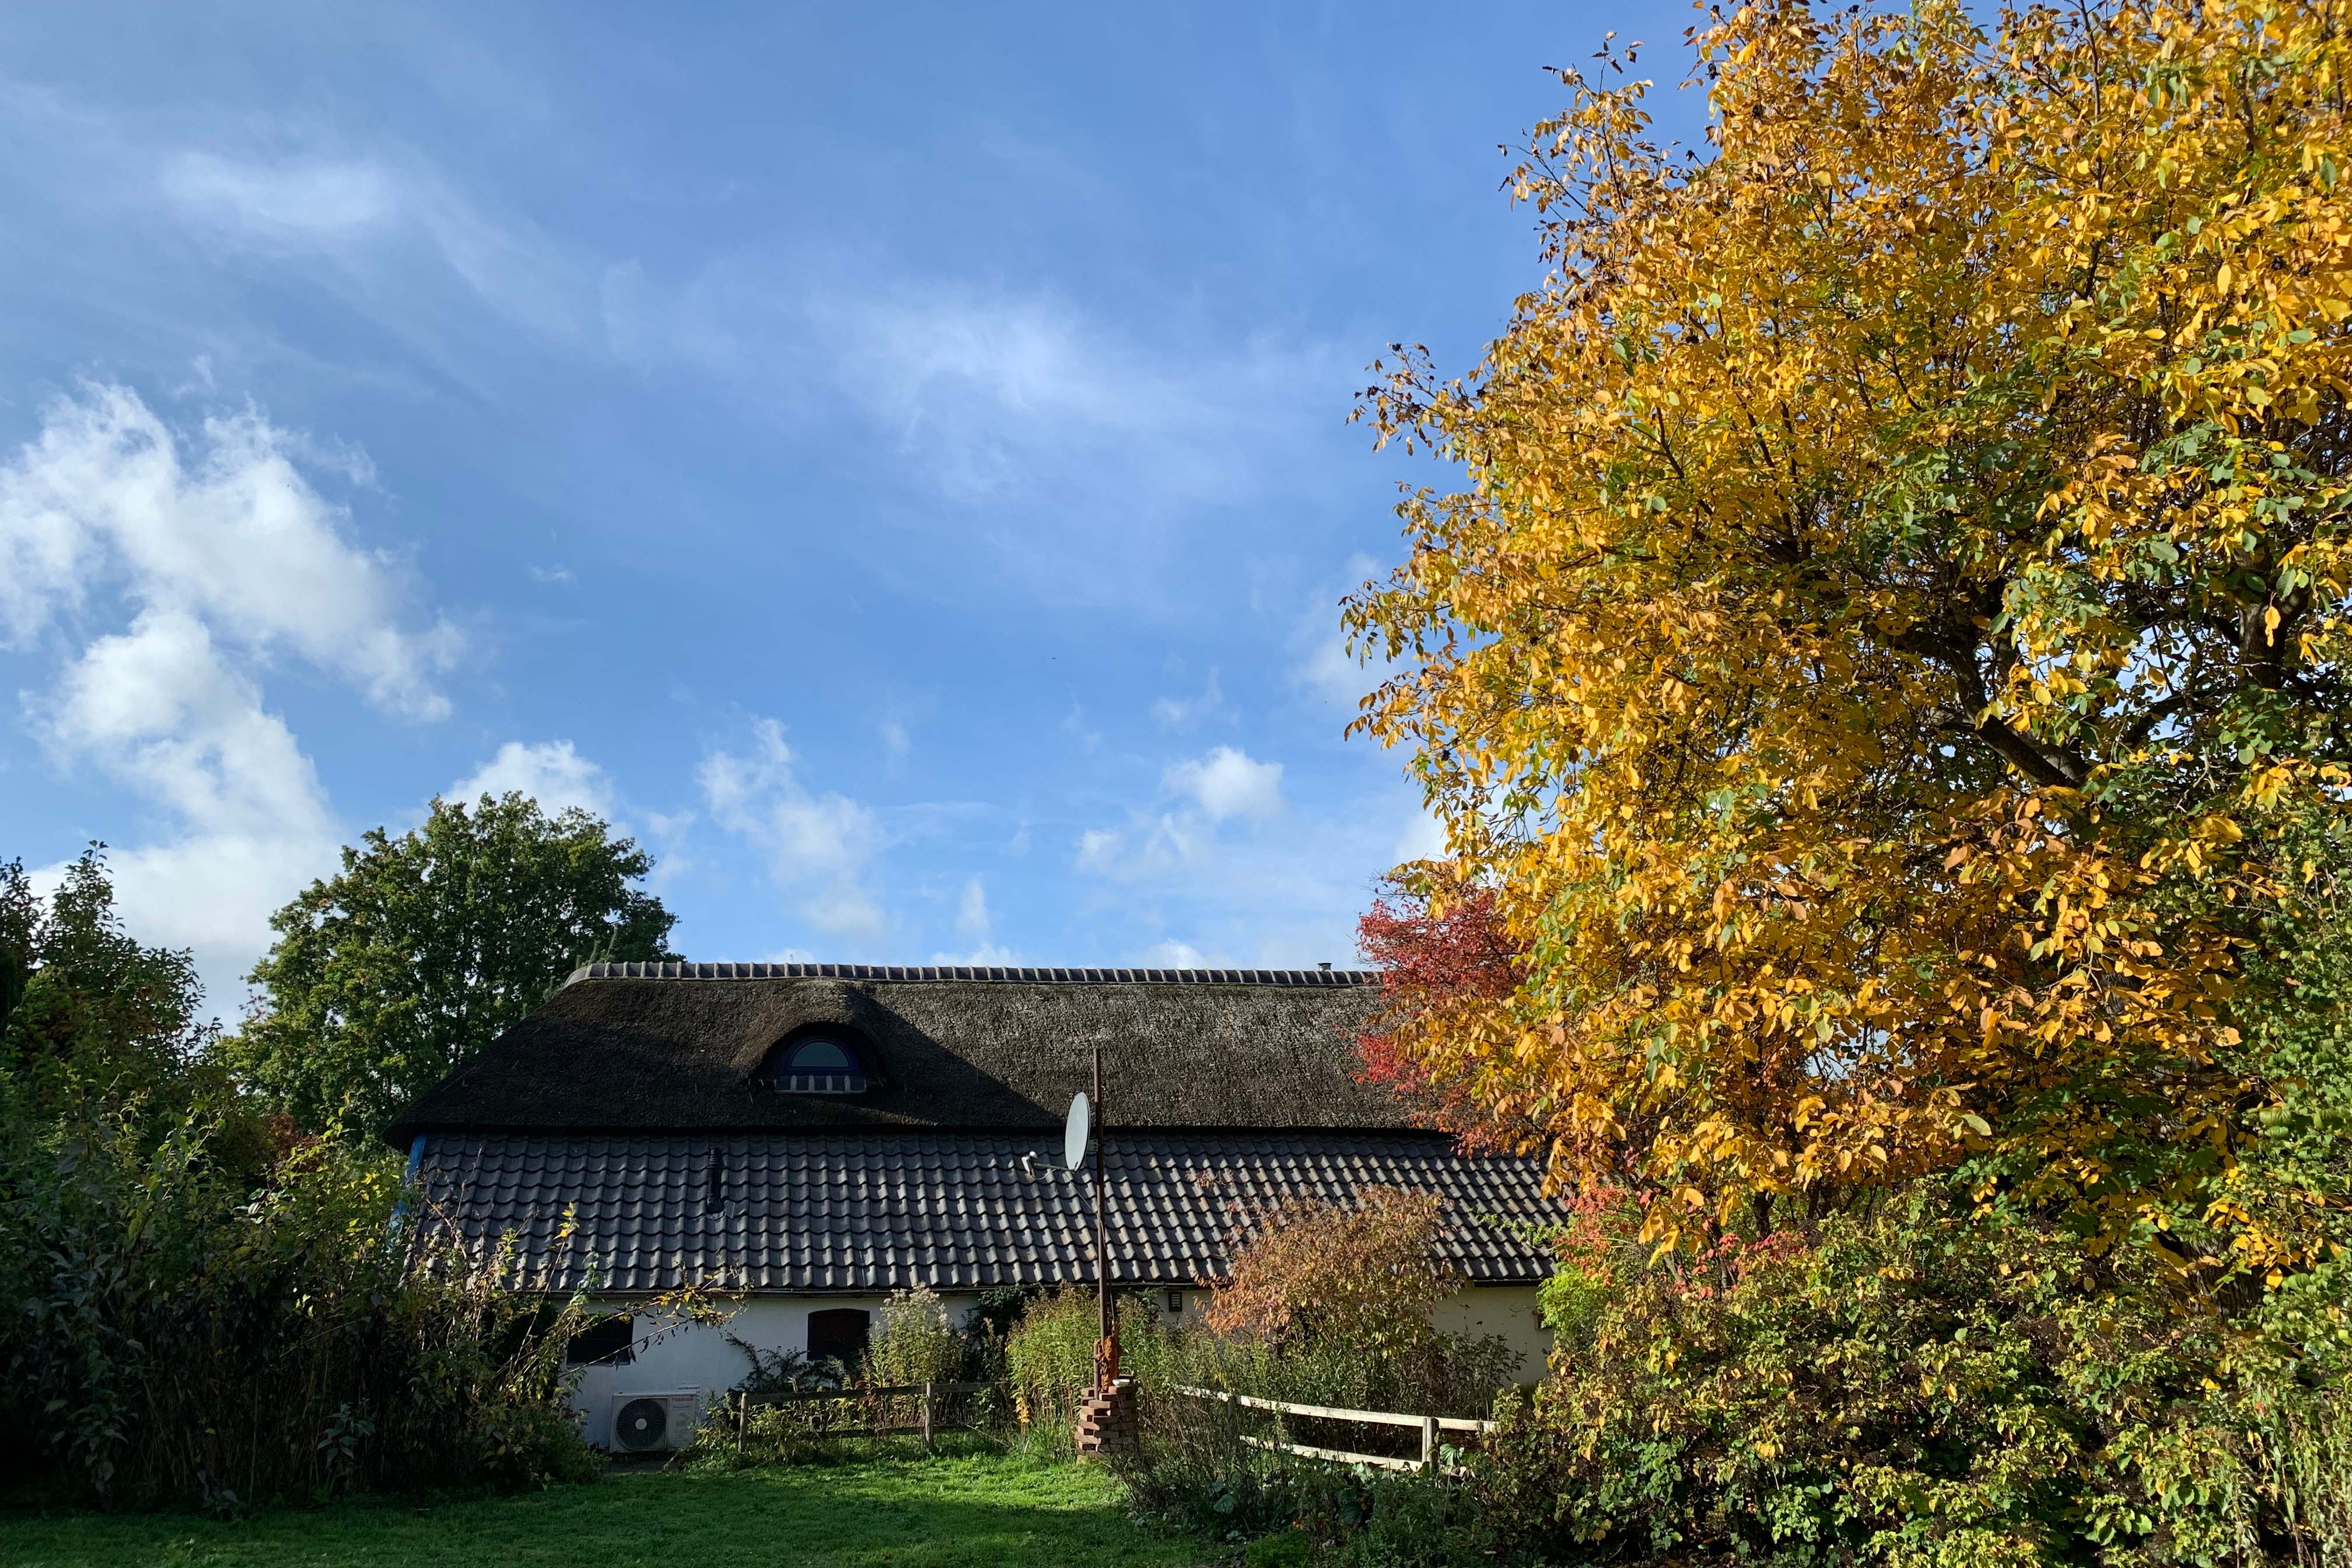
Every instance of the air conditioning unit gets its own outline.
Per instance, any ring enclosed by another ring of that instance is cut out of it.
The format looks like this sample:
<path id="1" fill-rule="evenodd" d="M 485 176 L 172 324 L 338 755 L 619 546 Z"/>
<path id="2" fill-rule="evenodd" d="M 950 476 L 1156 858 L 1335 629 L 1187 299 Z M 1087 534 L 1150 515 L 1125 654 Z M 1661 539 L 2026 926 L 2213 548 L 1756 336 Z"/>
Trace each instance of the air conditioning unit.
<path id="1" fill-rule="evenodd" d="M 614 1449 L 625 1453 L 646 1453 L 682 1449 L 691 1445 L 700 1415 L 700 1393 L 697 1390 L 614 1395 L 611 1402 L 611 1439 Z"/>

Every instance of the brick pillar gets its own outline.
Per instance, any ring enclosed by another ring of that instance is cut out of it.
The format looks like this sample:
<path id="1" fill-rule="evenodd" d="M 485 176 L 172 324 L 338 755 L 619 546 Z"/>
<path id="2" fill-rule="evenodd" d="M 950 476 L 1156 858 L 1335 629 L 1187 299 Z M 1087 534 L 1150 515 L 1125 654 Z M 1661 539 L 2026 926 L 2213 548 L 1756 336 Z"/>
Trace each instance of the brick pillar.
<path id="1" fill-rule="evenodd" d="M 1082 1458 L 1099 1457 L 1114 1460 L 1134 1457 L 1139 1450 L 1139 1435 L 1135 1385 L 1130 1378 L 1115 1381 L 1107 1395 L 1099 1389 L 1090 1391 L 1079 1405 L 1076 1441 L 1077 1454 Z"/>

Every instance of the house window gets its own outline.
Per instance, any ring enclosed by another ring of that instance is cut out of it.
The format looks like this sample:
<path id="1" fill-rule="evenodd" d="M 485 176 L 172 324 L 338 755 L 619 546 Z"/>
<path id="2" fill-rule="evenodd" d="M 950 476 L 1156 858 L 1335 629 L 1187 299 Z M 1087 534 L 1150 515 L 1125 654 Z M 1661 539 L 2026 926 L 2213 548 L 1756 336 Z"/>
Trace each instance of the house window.
<path id="1" fill-rule="evenodd" d="M 1164 1294 L 1166 1310 L 1171 1315 L 1181 1316 L 1185 1309 L 1185 1292 L 1181 1289 L 1168 1289 Z"/>
<path id="2" fill-rule="evenodd" d="M 620 1314 L 600 1320 L 570 1339 L 565 1349 L 565 1363 L 571 1365 L 629 1365 L 634 1360 L 634 1319 L 628 1314 Z"/>
<path id="3" fill-rule="evenodd" d="M 807 1358 L 813 1363 L 831 1359 L 846 1368 L 855 1369 L 866 1350 L 869 1335 L 869 1313 L 862 1309 L 826 1309 L 809 1313 Z"/>
<path id="4" fill-rule="evenodd" d="M 861 1094 L 867 1087 L 867 1079 L 858 1058 L 845 1042 L 831 1037 L 813 1036 L 791 1043 L 774 1054 L 770 1080 L 779 1092 L 822 1094 Z"/>

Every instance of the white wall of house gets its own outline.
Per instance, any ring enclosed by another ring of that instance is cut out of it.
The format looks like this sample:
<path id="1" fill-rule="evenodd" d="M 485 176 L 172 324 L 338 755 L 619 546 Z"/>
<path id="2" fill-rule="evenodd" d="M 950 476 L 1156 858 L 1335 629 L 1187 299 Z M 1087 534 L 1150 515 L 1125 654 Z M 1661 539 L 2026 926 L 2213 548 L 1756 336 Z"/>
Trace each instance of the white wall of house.
<path id="1" fill-rule="evenodd" d="M 639 1300 L 609 1297 L 593 1302 L 594 1311 L 633 1311 L 636 1344 L 631 1363 L 577 1367 L 571 1402 L 588 1441 L 599 1447 L 610 1447 L 612 1413 L 616 1401 L 645 1394 L 698 1392 L 710 1406 L 749 1376 L 752 1363 L 733 1339 L 772 1352 L 807 1352 L 810 1313 L 829 1309 L 854 1308 L 867 1311 L 877 1332 L 884 1296 L 824 1295 L 755 1297 L 735 1303 L 723 1325 L 703 1325 L 658 1318 Z M 1501 1335 L 1519 1355 L 1518 1379 L 1528 1383 L 1542 1376 L 1552 1340 L 1539 1323 L 1534 1286 L 1481 1286 L 1465 1289 L 1434 1308 L 1431 1321 L 1444 1332 Z M 950 1321 L 962 1326 L 978 1305 L 975 1295 L 942 1295 Z M 1184 1316 L 1194 1316 L 1206 1303 L 1207 1292 L 1193 1287 L 1179 1293 Z M 1154 1297 L 1164 1310 L 1171 1302 L 1171 1291 L 1161 1289 Z"/>
<path id="2" fill-rule="evenodd" d="M 878 1332 L 883 1296 L 826 1295 L 753 1297 L 732 1305 L 727 1322 L 715 1325 L 683 1322 L 647 1312 L 642 1301 L 618 1298 L 595 1300 L 593 1311 L 635 1311 L 636 1344 L 631 1363 L 579 1367 L 571 1402 L 592 1445 L 609 1447 L 611 1412 L 616 1400 L 644 1394 L 697 1391 L 711 1405 L 745 1380 L 753 1369 L 750 1358 L 731 1341 L 738 1340 L 768 1352 L 807 1352 L 809 1314 L 828 1309 L 853 1308 L 868 1312 L 870 1328 Z M 951 1322 L 962 1324 L 976 1303 L 976 1297 L 948 1295 L 941 1298 Z"/>
<path id="3" fill-rule="evenodd" d="M 1468 1288 L 1437 1305 L 1430 1314 L 1433 1326 L 1445 1332 L 1500 1336 L 1517 1355 L 1517 1379 L 1525 1384 L 1542 1378 L 1552 1344 L 1552 1334 L 1543 1327 L 1538 1307 L 1538 1288 L 1531 1286 L 1479 1286 Z"/>

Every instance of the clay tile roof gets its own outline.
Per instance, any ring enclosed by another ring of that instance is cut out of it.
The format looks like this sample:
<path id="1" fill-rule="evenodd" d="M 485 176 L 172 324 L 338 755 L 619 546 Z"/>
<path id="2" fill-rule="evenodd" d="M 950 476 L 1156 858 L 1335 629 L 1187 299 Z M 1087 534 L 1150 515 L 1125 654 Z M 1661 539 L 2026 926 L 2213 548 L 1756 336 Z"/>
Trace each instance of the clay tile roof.
<path id="1" fill-rule="evenodd" d="M 509 1245 L 526 1289 L 657 1292 L 691 1283 L 749 1292 L 885 1291 L 922 1284 L 945 1291 L 1085 1281 L 1093 1278 L 1092 1202 L 1087 1181 L 1061 1168 L 1057 1138 L 994 1131 L 683 1135 L 442 1133 L 430 1136 L 419 1167 L 424 1211 L 480 1254 Z M 1549 1258 L 1533 1235 L 1564 1217 L 1542 1194 L 1541 1169 L 1531 1160 L 1464 1157 L 1442 1135 L 1306 1130 L 1276 1133 L 1116 1131 L 1108 1148 L 1114 1279 L 1128 1284 L 1186 1284 L 1221 1277 L 1249 1223 L 1291 1197 L 1349 1203 L 1372 1185 L 1438 1193 L 1444 1205 L 1439 1258 L 1466 1281 L 1533 1285 L 1549 1274 Z"/>

